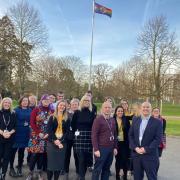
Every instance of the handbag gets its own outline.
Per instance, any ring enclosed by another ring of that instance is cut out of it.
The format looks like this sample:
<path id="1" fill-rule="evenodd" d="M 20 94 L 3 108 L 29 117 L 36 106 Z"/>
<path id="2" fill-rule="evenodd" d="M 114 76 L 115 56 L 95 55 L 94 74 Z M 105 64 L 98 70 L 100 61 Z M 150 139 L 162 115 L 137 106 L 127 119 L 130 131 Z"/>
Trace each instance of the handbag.
<path id="1" fill-rule="evenodd" d="M 164 133 L 162 137 L 162 148 L 165 149 L 166 147 L 166 133 Z"/>

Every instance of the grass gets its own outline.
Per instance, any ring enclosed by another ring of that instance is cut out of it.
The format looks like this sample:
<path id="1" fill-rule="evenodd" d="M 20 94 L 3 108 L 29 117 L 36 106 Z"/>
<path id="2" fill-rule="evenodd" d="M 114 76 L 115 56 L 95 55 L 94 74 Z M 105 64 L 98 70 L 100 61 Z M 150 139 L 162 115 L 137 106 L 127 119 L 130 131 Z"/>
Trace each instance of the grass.
<path id="1" fill-rule="evenodd" d="M 179 105 L 175 105 L 166 103 L 164 105 L 163 103 L 162 114 L 164 116 L 180 116 L 180 103 Z M 97 107 L 98 111 L 100 110 L 102 103 L 95 103 Z"/>
<path id="2" fill-rule="evenodd" d="M 167 135 L 180 136 L 180 120 L 173 120 L 169 119 L 168 121 L 167 119 L 166 131 Z"/>
<path id="3" fill-rule="evenodd" d="M 180 105 L 165 104 L 163 104 L 162 113 L 164 116 L 180 116 Z"/>

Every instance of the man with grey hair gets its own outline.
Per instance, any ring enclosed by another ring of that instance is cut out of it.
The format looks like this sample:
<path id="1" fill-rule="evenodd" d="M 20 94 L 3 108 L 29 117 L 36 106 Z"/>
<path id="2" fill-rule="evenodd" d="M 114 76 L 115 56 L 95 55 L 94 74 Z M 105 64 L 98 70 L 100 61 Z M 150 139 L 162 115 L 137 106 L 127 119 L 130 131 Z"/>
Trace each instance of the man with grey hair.
<path id="1" fill-rule="evenodd" d="M 143 180 L 144 174 L 145 170 L 148 180 L 157 180 L 157 170 L 159 158 L 158 157 L 158 149 L 162 136 L 162 127 L 161 122 L 156 120 L 156 119 L 151 116 L 151 110 L 152 112 L 151 104 L 148 102 L 143 102 L 141 106 L 141 116 L 133 118 L 132 126 L 131 127 L 129 133 L 129 137 L 130 149 L 132 150 L 132 154 L 134 173 L 134 180 Z"/>

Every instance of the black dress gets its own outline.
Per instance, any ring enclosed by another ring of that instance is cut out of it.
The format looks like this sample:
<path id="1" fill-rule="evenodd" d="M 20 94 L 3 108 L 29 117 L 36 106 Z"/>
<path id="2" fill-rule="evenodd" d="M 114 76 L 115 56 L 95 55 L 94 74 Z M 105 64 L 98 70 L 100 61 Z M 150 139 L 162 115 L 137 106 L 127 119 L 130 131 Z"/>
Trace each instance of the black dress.
<path id="1" fill-rule="evenodd" d="M 56 118 L 52 116 L 51 116 L 48 123 L 47 130 L 48 134 L 49 134 L 47 146 L 47 161 L 48 159 L 47 165 L 47 169 L 50 171 L 57 171 L 64 170 L 64 164 L 66 148 L 66 142 L 67 130 L 70 123 L 68 118 L 65 122 L 65 120 L 62 121 L 62 125 L 63 135 L 60 140 L 63 145 L 63 148 L 60 149 L 59 147 L 54 144 L 54 141 L 58 139 L 57 138 L 55 134 L 56 130 L 58 126 L 58 122 Z"/>

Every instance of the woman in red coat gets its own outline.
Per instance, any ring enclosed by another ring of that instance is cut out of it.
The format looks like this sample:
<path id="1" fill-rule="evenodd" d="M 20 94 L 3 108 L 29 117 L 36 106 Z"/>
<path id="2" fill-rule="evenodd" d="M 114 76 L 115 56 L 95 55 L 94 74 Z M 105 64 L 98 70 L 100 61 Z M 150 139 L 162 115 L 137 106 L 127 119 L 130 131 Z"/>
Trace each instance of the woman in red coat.
<path id="1" fill-rule="evenodd" d="M 31 180 L 33 175 L 33 171 L 36 163 L 37 163 L 37 168 L 39 171 L 39 176 L 41 176 L 40 170 L 42 169 L 44 159 L 46 152 L 46 144 L 48 136 L 47 131 L 47 126 L 50 115 L 54 114 L 53 113 L 53 111 L 50 106 L 49 96 L 47 95 L 43 95 L 41 98 L 39 105 L 35 108 L 33 110 L 31 114 L 30 121 L 31 131 L 29 143 L 28 151 L 31 152 L 31 156 L 30 160 L 29 165 L 30 172 L 26 180 Z"/>

